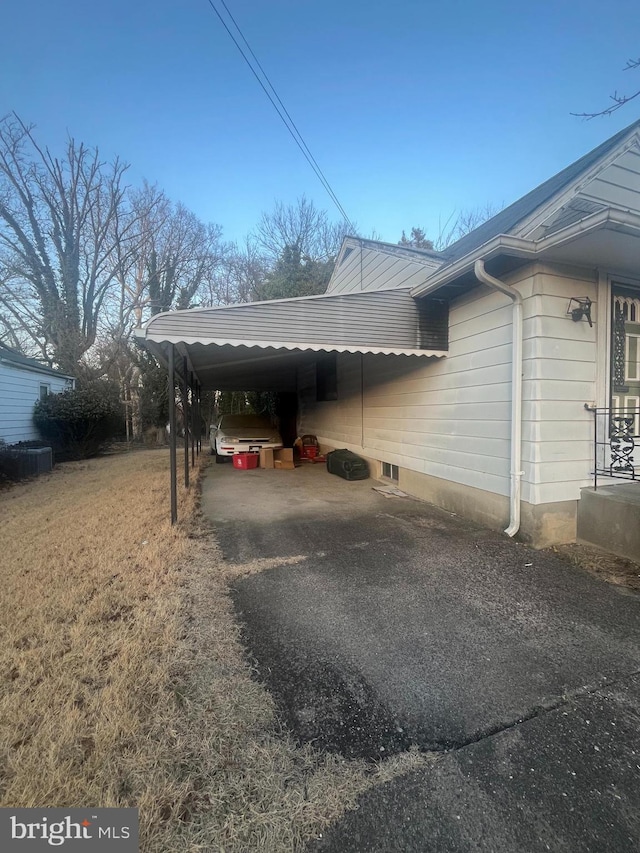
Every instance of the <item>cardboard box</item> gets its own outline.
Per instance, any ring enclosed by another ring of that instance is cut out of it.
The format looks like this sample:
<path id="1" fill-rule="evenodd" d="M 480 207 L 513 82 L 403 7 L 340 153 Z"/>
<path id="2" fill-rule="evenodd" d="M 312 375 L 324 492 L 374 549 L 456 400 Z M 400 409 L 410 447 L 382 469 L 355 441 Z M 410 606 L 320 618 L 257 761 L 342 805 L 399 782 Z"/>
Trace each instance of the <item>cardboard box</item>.
<path id="1" fill-rule="evenodd" d="M 274 451 L 274 468 L 278 469 L 291 470 L 295 468 L 293 452 L 293 448 L 282 448 Z"/>
<path id="2" fill-rule="evenodd" d="M 274 469 L 274 448 L 264 448 L 260 450 L 260 468 L 267 469 Z"/>

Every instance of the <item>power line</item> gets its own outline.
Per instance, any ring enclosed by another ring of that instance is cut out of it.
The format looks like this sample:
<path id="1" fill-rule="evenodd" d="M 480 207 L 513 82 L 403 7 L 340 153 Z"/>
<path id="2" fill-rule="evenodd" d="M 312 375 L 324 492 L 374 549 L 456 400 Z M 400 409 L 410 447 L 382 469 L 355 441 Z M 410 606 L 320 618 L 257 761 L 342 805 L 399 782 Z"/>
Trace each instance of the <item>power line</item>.
<path id="1" fill-rule="evenodd" d="M 349 219 L 332 189 L 327 179 L 317 161 L 308 147 L 302 135 L 286 107 L 279 96 L 268 75 L 261 64 L 244 35 L 240 27 L 226 4 L 225 0 L 219 0 L 230 18 L 264 78 L 287 118 L 290 124 L 316 169 L 325 187 L 330 194 L 347 223 L 351 226 Z"/>
<path id="2" fill-rule="evenodd" d="M 267 75 L 231 13 L 223 0 L 221 2 L 268 84 L 273 93 L 273 97 L 262 81 L 240 45 L 212 0 L 208 0 L 210 5 L 227 31 L 248 66 L 272 104 L 290 134 L 298 146 L 316 175 L 340 212 L 350 229 L 354 230 L 351 222 L 332 187 L 314 157 Z M 281 106 L 282 111 L 274 100 L 274 96 Z"/>
<path id="3" fill-rule="evenodd" d="M 241 29 L 226 5 L 225 0 L 220 0 L 225 10 L 264 78 L 271 91 L 271 93 L 257 72 L 240 44 L 212 0 L 207 1 L 232 40 L 249 68 L 263 90 L 285 126 L 342 216 L 350 230 L 354 230 L 353 225 L 340 201 L 313 155 L 262 66 L 250 46 Z"/>

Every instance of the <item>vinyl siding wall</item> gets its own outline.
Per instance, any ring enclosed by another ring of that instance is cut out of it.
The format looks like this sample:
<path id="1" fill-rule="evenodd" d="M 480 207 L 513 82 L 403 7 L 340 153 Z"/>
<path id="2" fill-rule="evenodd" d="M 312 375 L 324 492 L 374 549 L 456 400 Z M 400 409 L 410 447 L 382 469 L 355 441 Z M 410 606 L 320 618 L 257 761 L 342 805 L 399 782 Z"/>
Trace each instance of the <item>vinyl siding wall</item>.
<path id="1" fill-rule="evenodd" d="M 579 296 L 597 300 L 597 283 L 595 273 L 563 266 L 549 266 L 536 269 L 531 281 L 531 295 L 527 302 L 525 329 L 524 366 L 523 435 L 524 445 L 523 466 L 527 472 L 528 496 L 523 498 L 533 504 L 540 504 L 579 499 L 581 487 L 591 485 L 593 425 L 593 415 L 584 409 L 585 403 L 593 403 L 596 397 L 597 333 L 606 334 L 606 330 L 597 328 L 595 304 L 592 309 L 593 328 L 585 318 L 576 323 L 566 314 L 570 298 Z"/>
<path id="2" fill-rule="evenodd" d="M 637 148 L 631 148 L 617 157 L 614 161 L 602 171 L 580 191 L 580 196 L 593 201 L 636 212 L 640 211 L 640 153 Z"/>
<path id="3" fill-rule="evenodd" d="M 500 294 L 479 288 L 450 306 L 450 349 L 446 359 L 426 359 L 410 357 L 338 355 L 338 402 L 316 403 L 312 369 L 300 374 L 300 431 L 316 434 L 324 445 L 349 448 L 372 459 L 393 463 L 403 468 L 508 497 L 510 473 L 511 355 L 512 315 L 511 302 Z M 524 298 L 523 476 L 522 499 L 531 504 L 579 499 L 580 487 L 589 483 L 592 424 L 583 404 L 595 398 L 595 330 L 584 320 L 576 324 L 566 314 L 569 296 L 595 296 L 595 279 L 577 271 L 538 267 L 507 281 L 518 287 Z"/>
<path id="4" fill-rule="evenodd" d="M 432 259 L 413 260 L 399 249 L 387 252 L 380 248 L 362 247 L 356 243 L 348 254 L 341 259 L 333 274 L 327 290 L 331 294 L 341 294 L 400 288 L 411 288 L 422 284 L 442 263 Z"/>
<path id="5" fill-rule="evenodd" d="M 301 384 L 300 430 L 317 434 L 321 442 L 334 446 L 345 446 L 370 458 L 388 462 L 411 470 L 506 495 L 509 488 L 510 337 L 511 310 L 500 295 L 489 294 L 451 307 L 449 355 L 441 360 L 405 357 L 342 355 L 338 357 L 338 402 L 315 403 L 315 388 L 310 370 Z"/>
<path id="6" fill-rule="evenodd" d="M 40 384 L 48 385 L 50 393 L 58 393 L 71 387 L 71 381 L 66 378 L 15 367 L 6 363 L 0 363 L 0 438 L 8 444 L 31 440 L 37 440 L 39 436 L 32 422 L 35 403 L 40 399 Z"/>

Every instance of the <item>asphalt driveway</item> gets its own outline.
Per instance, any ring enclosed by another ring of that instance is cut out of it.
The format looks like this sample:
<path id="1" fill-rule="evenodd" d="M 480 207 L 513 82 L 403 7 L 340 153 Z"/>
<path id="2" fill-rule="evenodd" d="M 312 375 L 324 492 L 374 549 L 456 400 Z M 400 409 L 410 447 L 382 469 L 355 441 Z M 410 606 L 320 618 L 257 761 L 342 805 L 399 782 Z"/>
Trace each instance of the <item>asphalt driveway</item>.
<path id="1" fill-rule="evenodd" d="M 636 850 L 640 843 L 640 696 L 634 677 L 640 670 L 640 598 L 597 580 L 546 553 L 537 552 L 416 500 L 384 497 L 372 490 L 373 481 L 347 483 L 316 465 L 289 471 L 236 471 L 230 466 L 212 466 L 203 487 L 203 510 L 213 523 L 226 561 L 263 570 L 240 578 L 232 590 L 249 654 L 277 703 L 283 719 L 297 738 L 351 757 L 382 758 L 412 745 L 447 754 L 432 768 L 376 791 L 318 844 L 332 850 Z"/>

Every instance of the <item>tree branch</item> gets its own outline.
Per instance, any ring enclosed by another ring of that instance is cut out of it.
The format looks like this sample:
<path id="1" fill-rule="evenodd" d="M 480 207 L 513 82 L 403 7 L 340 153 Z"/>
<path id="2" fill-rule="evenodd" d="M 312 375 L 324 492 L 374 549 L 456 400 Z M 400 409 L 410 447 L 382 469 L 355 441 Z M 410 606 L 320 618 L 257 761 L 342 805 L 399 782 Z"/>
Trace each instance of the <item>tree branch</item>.
<path id="1" fill-rule="evenodd" d="M 640 88 L 637 91 L 629 95 L 619 95 L 616 90 L 609 98 L 613 103 L 609 106 L 599 111 L 594 112 L 570 113 L 570 115 L 588 120 L 598 117 L 609 116 L 638 97 L 640 97 Z M 636 59 L 628 59 L 623 71 L 634 70 L 640 67 L 640 58 Z"/>

